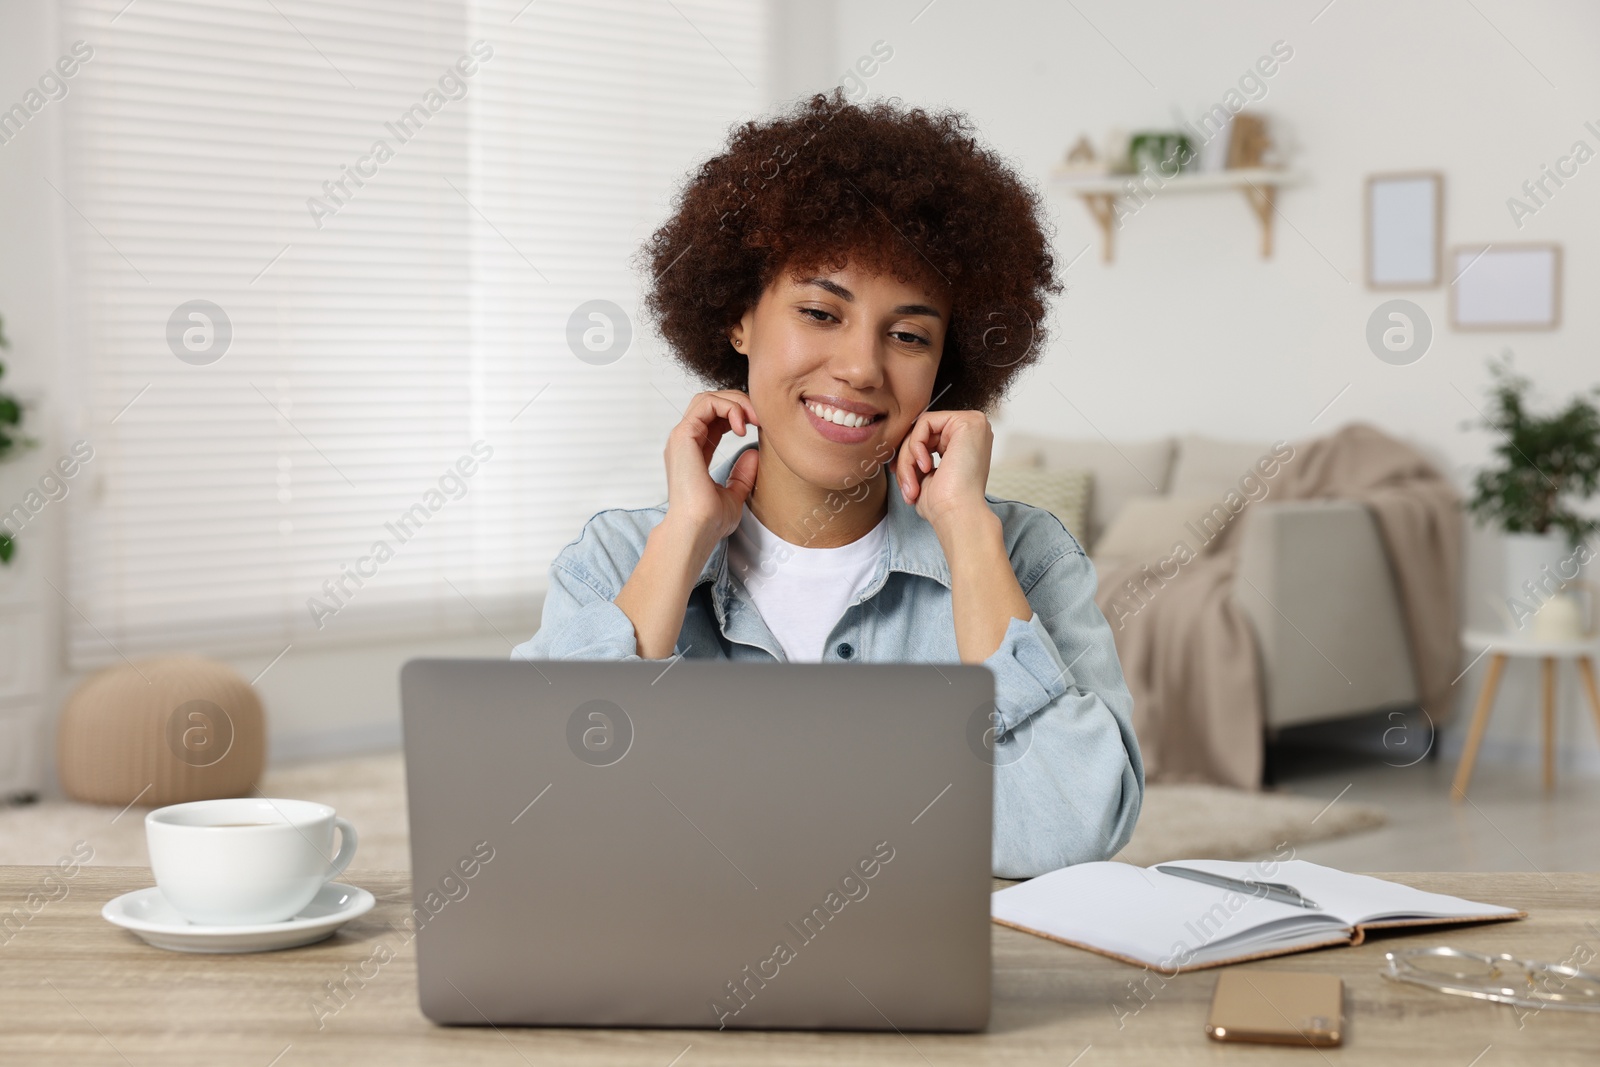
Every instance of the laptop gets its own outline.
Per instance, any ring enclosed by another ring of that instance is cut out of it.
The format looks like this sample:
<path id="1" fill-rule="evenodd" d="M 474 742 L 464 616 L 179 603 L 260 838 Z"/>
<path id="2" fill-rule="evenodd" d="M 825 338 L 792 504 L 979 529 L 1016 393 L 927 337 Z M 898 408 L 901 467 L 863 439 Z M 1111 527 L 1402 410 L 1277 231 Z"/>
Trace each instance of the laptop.
<path id="1" fill-rule="evenodd" d="M 441 1024 L 964 1031 L 984 1029 L 990 1013 L 992 754 L 993 674 L 982 665 L 776 663 L 413 659 L 400 671 L 414 903 L 406 928 L 414 931 L 421 1011 Z"/>

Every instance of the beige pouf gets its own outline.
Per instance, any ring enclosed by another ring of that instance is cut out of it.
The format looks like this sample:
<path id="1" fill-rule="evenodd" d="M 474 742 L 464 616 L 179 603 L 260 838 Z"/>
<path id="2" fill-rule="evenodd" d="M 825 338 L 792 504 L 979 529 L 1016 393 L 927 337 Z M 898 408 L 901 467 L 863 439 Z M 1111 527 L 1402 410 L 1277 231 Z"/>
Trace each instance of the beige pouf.
<path id="1" fill-rule="evenodd" d="M 264 768 L 266 750 L 263 708 L 255 690 L 228 665 L 188 654 L 152 659 L 103 669 L 86 679 L 71 695 L 61 713 L 57 749 L 59 779 L 67 795 L 77 800 L 104 804 L 158 806 L 195 800 L 244 795 L 255 786 Z"/>

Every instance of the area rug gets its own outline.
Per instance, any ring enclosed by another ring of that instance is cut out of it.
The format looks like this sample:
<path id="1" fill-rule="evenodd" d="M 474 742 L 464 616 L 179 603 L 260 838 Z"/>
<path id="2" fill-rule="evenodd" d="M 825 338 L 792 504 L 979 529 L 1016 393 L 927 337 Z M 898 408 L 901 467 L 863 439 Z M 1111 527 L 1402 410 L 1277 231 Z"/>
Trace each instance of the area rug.
<path id="1" fill-rule="evenodd" d="M 1373 806 L 1279 792 L 1250 793 L 1209 784 L 1154 784 L 1147 787 L 1138 825 L 1130 843 L 1114 858 L 1139 865 L 1196 857 L 1231 859 L 1270 856 L 1280 847 L 1336 837 L 1384 825 L 1388 816 Z M 267 771 L 259 788 L 268 797 L 311 799 L 330 805 L 357 827 L 360 839 L 351 870 L 410 870 L 402 755 L 397 751 L 345 760 L 294 765 Z M 146 807 L 117 808 L 66 801 L 46 801 L 30 805 L 0 809 L 0 864 L 52 864 L 78 850 L 92 849 L 91 864 L 148 866 L 143 824 Z"/>
<path id="2" fill-rule="evenodd" d="M 1211 784 L 1148 784 L 1138 823 L 1129 844 L 1112 858 L 1141 866 L 1187 858 L 1237 859 L 1288 858 L 1284 847 L 1344 836 L 1385 825 L 1389 818 L 1381 808 L 1332 798 L 1325 799 L 1278 791 L 1254 793 Z"/>

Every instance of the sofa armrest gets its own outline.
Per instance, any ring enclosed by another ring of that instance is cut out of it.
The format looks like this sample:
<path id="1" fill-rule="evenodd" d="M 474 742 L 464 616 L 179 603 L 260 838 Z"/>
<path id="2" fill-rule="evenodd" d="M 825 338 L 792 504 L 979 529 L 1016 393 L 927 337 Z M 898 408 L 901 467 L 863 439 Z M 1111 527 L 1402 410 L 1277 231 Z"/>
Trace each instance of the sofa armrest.
<path id="1" fill-rule="evenodd" d="M 1416 685 L 1392 570 L 1374 518 L 1367 507 L 1354 501 L 1301 500 L 1255 503 L 1243 514 L 1233 598 L 1253 623 L 1260 655 L 1266 723 L 1273 728 L 1333 718 L 1416 700 Z"/>

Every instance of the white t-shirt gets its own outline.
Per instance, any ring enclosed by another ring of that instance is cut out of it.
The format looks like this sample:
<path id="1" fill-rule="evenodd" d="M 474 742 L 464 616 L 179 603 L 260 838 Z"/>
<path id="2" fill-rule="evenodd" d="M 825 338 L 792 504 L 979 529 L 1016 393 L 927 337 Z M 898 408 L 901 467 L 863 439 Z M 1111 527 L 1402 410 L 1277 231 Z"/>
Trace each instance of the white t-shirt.
<path id="1" fill-rule="evenodd" d="M 741 581 L 790 662 L 821 662 L 828 635 L 845 610 L 875 573 L 887 534 L 887 515 L 868 533 L 852 543 L 830 549 L 793 545 L 760 524 L 746 503 L 740 523 L 729 537 L 728 562 L 732 574 Z"/>

